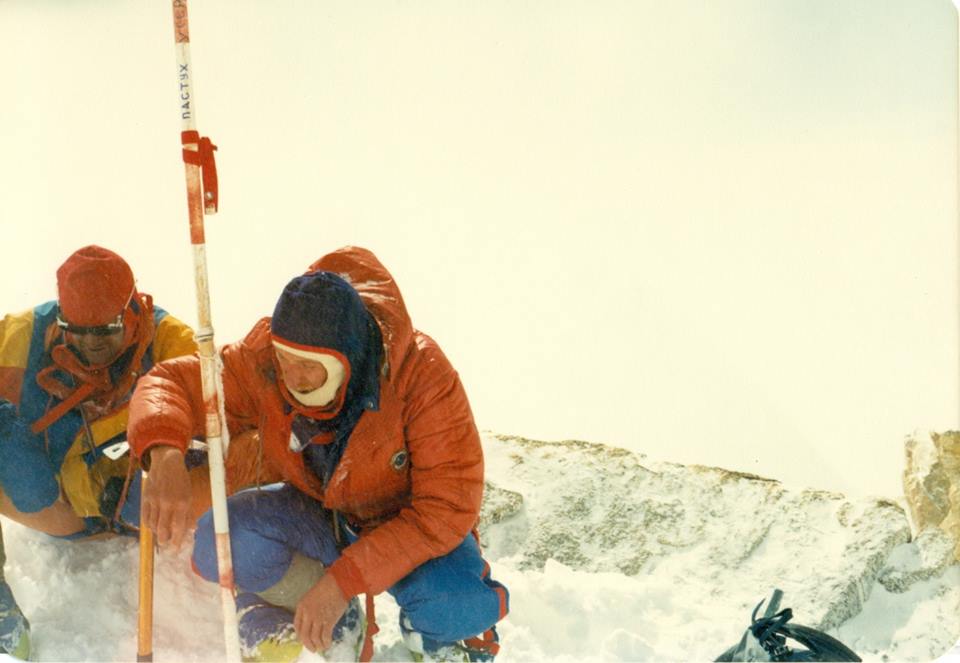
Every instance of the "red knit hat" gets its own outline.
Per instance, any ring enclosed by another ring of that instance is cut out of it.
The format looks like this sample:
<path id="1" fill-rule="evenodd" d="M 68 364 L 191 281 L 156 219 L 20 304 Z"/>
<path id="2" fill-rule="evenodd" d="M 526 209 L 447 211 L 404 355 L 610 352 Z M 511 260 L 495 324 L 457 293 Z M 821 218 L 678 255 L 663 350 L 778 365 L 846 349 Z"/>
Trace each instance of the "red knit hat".
<path id="1" fill-rule="evenodd" d="M 69 257 L 57 271 L 57 280 L 59 304 L 62 317 L 71 324 L 85 327 L 103 325 L 112 322 L 122 313 L 129 302 L 134 291 L 134 277 L 129 265 L 116 253 L 95 245 L 91 245 L 79 249 Z"/>

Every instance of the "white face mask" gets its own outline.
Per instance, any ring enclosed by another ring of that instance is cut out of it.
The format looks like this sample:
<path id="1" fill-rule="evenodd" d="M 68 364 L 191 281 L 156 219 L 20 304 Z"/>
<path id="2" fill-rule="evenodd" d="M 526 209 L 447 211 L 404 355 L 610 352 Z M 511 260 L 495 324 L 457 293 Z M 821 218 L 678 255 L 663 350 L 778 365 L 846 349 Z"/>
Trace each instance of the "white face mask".
<path id="1" fill-rule="evenodd" d="M 290 391 L 295 399 L 307 407 L 323 407 L 329 404 L 334 400 L 343 381 L 344 373 L 342 364 L 333 357 L 329 357 L 330 363 L 323 361 L 328 373 L 328 378 L 322 386 L 309 392 Z"/>
<path id="2" fill-rule="evenodd" d="M 298 402 L 308 407 L 323 407 L 331 403 L 336 397 L 339 389 L 343 383 L 345 372 L 343 364 L 335 357 L 324 353 L 304 351 L 274 342 L 275 346 L 290 354 L 321 363 L 327 372 L 327 378 L 323 385 L 308 392 L 299 392 L 288 388 L 288 390 Z"/>

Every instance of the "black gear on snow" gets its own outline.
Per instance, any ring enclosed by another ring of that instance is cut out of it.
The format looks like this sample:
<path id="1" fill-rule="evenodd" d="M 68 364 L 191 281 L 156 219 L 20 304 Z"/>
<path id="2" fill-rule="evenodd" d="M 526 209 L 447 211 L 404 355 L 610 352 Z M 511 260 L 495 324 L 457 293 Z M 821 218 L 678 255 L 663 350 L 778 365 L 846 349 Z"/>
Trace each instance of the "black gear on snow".
<path id="1" fill-rule="evenodd" d="M 781 590 L 775 588 L 763 617 L 757 619 L 757 614 L 763 604 L 763 599 L 755 608 L 751 616 L 751 623 L 738 644 L 728 649 L 715 660 L 719 662 L 760 661 L 861 661 L 860 657 L 840 641 L 816 629 L 796 624 L 788 624 L 793 615 L 790 608 L 777 612 L 783 594 Z M 788 640 L 794 641 L 804 648 L 797 648 L 788 644 Z"/>

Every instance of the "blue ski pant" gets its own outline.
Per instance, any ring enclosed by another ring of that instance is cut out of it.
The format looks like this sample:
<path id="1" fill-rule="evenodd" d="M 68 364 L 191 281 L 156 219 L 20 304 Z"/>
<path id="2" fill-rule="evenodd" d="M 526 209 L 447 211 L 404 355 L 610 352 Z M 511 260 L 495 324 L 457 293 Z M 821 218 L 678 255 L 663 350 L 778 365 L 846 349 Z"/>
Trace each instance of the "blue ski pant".
<path id="1" fill-rule="evenodd" d="M 333 532 L 330 512 L 318 501 L 287 484 L 274 484 L 240 492 L 228 499 L 229 523 L 235 582 L 241 591 L 252 592 L 264 591 L 278 582 L 286 572 L 296 551 L 329 567 L 340 555 Z M 450 643 L 476 636 L 489 629 L 506 614 L 509 598 L 506 588 L 491 578 L 474 536 L 468 535 L 456 548 L 444 556 L 428 560 L 388 589 L 401 609 L 401 623 L 433 640 Z M 211 582 L 218 579 L 212 512 L 208 511 L 198 522 L 192 561 L 200 575 Z M 348 529 L 345 534 L 348 544 L 357 538 Z"/>

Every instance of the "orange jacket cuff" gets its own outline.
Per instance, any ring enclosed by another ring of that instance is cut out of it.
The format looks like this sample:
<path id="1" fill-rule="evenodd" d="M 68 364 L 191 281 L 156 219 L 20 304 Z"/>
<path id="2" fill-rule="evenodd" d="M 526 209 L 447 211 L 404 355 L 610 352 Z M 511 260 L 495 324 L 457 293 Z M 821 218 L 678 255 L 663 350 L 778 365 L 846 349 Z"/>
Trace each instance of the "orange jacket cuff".
<path id="1" fill-rule="evenodd" d="M 185 454 L 187 449 L 188 443 L 185 441 L 177 441 L 177 434 L 173 431 L 160 431 L 160 433 L 155 435 L 151 435 L 152 440 L 141 447 L 133 449 L 135 454 L 145 469 L 149 469 L 149 453 L 152 448 L 160 446 L 171 446 L 176 448 Z"/>
<path id="2" fill-rule="evenodd" d="M 333 576 L 345 599 L 349 600 L 353 597 L 365 592 L 366 586 L 362 576 L 354 563 L 349 559 L 344 557 L 340 557 L 329 567 L 328 572 Z"/>

